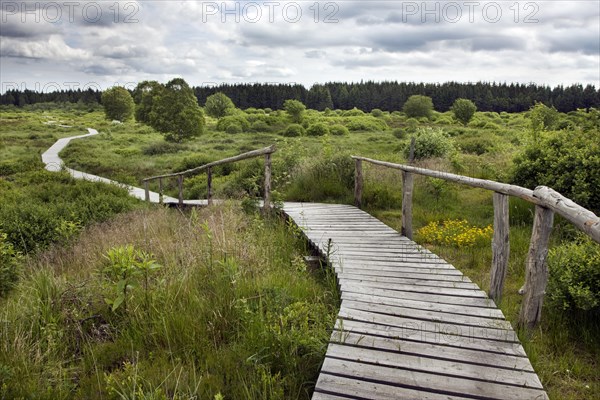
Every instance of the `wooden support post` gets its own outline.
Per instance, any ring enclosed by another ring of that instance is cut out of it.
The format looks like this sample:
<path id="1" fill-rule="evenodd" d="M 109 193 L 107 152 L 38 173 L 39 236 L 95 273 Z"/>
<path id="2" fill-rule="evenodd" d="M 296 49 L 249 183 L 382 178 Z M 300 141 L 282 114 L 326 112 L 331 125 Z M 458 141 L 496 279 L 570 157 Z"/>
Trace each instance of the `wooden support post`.
<path id="1" fill-rule="evenodd" d="M 162 178 L 159 178 L 159 204 L 163 204 L 163 191 Z"/>
<path id="2" fill-rule="evenodd" d="M 493 192 L 494 218 L 494 234 L 492 244 L 492 259 L 491 278 L 489 296 L 498 304 L 501 300 L 508 264 L 510 251 L 509 232 L 509 200 L 508 196 L 497 192 Z"/>
<path id="3" fill-rule="evenodd" d="M 207 170 L 207 201 L 208 205 L 212 205 L 212 168 L 208 167 Z"/>
<path id="4" fill-rule="evenodd" d="M 144 181 L 145 197 L 145 201 L 148 202 L 150 201 L 149 184 L 149 182 L 148 181 Z"/>
<path id="5" fill-rule="evenodd" d="M 183 175 L 178 175 L 178 187 L 179 191 L 178 196 L 179 206 L 182 207 L 183 205 L 183 179 L 184 179 Z"/>
<path id="6" fill-rule="evenodd" d="M 533 227 L 529 250 L 527 258 L 526 269 L 525 295 L 521 307 L 518 324 L 520 326 L 530 329 L 534 328 L 541 318 L 542 307 L 548 276 L 548 271 L 546 263 L 550 236 L 553 224 L 554 211 L 536 204 Z"/>
<path id="7" fill-rule="evenodd" d="M 414 181 L 414 177 L 412 173 L 402 171 L 402 176 L 403 185 L 402 190 L 402 209 L 401 234 L 409 239 L 413 239 L 412 218 L 412 200 Z"/>
<path id="8" fill-rule="evenodd" d="M 267 153 L 265 156 L 265 170 L 264 193 L 264 199 L 263 210 L 266 214 L 271 211 L 271 159 L 271 153 Z"/>
<path id="9" fill-rule="evenodd" d="M 354 189 L 355 206 L 360 209 L 362 205 L 362 197 L 363 181 L 362 164 L 362 160 L 358 159 L 355 159 L 355 191 Z"/>

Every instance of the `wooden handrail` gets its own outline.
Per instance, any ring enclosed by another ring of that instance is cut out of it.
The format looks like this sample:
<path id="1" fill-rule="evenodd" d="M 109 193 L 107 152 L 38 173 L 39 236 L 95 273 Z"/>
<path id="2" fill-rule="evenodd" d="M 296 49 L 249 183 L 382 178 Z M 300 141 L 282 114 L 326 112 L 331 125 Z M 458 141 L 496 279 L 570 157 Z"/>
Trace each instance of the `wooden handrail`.
<path id="1" fill-rule="evenodd" d="M 271 186 L 271 154 L 276 151 L 275 144 L 261 149 L 255 150 L 227 158 L 212 162 L 206 164 L 198 167 L 175 173 L 160 175 L 143 179 L 145 191 L 145 198 L 147 202 L 150 199 L 149 182 L 153 180 L 159 180 L 159 202 L 162 202 L 163 195 L 162 190 L 162 178 L 177 177 L 178 183 L 178 202 L 179 206 L 184 206 L 183 191 L 183 181 L 185 175 L 206 170 L 207 172 L 207 201 L 209 205 L 212 204 L 212 167 L 220 165 L 239 161 L 264 155 L 265 157 L 265 171 L 264 194 L 264 199 L 263 210 L 266 211 L 270 210 Z"/>
<path id="2" fill-rule="evenodd" d="M 238 161 L 263 155 L 275 153 L 276 149 L 275 145 L 271 145 L 271 146 L 261 149 L 251 151 L 235 156 L 231 157 L 208 163 L 204 165 L 183 171 L 180 172 L 155 176 L 143 179 L 143 182 L 162 178 L 173 177 L 180 175 L 185 175 L 205 170 L 205 169 L 224 164 Z"/>
<path id="3" fill-rule="evenodd" d="M 509 239 L 509 219 L 508 196 L 518 197 L 535 205 L 535 216 L 526 267 L 526 281 L 523 289 L 524 297 L 519 317 L 519 325 L 532 328 L 539 322 L 548 276 L 546 261 L 553 222 L 553 217 L 555 212 L 562 216 L 598 243 L 600 243 L 600 218 L 593 213 L 548 187 L 540 186 L 533 190 L 514 185 L 411 166 L 356 156 L 352 156 L 356 163 L 355 180 L 355 204 L 360 207 L 361 203 L 363 180 L 362 161 L 403 171 L 402 234 L 412 239 L 412 173 L 454 182 L 494 192 L 494 234 L 492 242 L 492 263 L 489 297 L 498 302 L 501 297 L 508 264 L 510 248 Z"/>

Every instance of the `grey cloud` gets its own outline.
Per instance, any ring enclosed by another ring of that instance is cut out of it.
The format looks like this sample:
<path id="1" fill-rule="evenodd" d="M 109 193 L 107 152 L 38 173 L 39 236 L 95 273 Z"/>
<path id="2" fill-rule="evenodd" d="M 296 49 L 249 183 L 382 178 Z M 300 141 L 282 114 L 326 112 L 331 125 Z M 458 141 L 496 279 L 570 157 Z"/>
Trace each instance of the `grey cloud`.
<path id="1" fill-rule="evenodd" d="M 304 53 L 306 58 L 316 59 L 320 59 L 324 58 L 327 54 L 325 51 L 317 50 L 309 50 L 311 51 L 307 51 Z"/>

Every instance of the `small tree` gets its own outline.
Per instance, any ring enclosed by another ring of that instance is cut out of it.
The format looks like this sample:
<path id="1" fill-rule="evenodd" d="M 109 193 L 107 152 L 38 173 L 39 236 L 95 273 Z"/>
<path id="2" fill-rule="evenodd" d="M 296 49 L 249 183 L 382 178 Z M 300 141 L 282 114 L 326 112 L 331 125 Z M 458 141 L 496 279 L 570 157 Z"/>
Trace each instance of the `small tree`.
<path id="1" fill-rule="evenodd" d="M 551 108 L 542 103 L 537 102 L 530 110 L 529 116 L 530 120 L 530 127 L 535 141 L 539 140 L 539 135 L 542 131 L 551 130 L 553 129 L 558 121 L 559 117 L 558 111 L 553 107 Z"/>
<path id="2" fill-rule="evenodd" d="M 221 118 L 230 113 L 235 107 L 235 106 L 231 99 L 222 92 L 217 92 L 207 98 L 204 108 L 206 114 L 212 117 L 217 118 Z"/>
<path id="3" fill-rule="evenodd" d="M 134 110 L 134 102 L 130 93 L 125 89 L 121 87 L 113 87 L 103 92 L 101 99 L 107 119 L 124 121 L 132 117 Z"/>
<path id="4" fill-rule="evenodd" d="M 284 101 L 284 108 L 291 118 L 294 123 L 301 123 L 303 114 L 306 108 L 304 104 L 297 100 L 290 100 L 292 99 Z"/>
<path id="5" fill-rule="evenodd" d="M 459 98 L 454 103 L 451 109 L 454 115 L 455 119 L 462 123 L 463 125 L 467 125 L 473 116 L 477 109 L 476 105 L 471 101 L 467 99 Z"/>
<path id="6" fill-rule="evenodd" d="M 430 118 L 432 114 L 433 108 L 433 103 L 431 98 L 427 96 L 419 95 L 414 95 L 409 97 L 402 109 L 409 118 L 418 118 L 425 117 Z"/>
<path id="7" fill-rule="evenodd" d="M 153 100 L 152 110 L 150 114 L 150 125 L 158 131 L 164 134 L 166 140 L 170 141 L 179 142 L 192 137 L 197 136 L 203 133 L 205 122 L 203 113 L 192 90 L 186 82 L 180 78 L 176 78 L 167 83 L 164 88 Z"/>
<path id="8" fill-rule="evenodd" d="M 147 124 L 150 123 L 150 114 L 152 110 L 154 100 L 159 96 L 164 87 L 163 85 L 156 81 L 143 81 L 137 85 L 133 93 L 133 98 L 136 105 L 135 110 L 135 117 L 136 121 Z"/>

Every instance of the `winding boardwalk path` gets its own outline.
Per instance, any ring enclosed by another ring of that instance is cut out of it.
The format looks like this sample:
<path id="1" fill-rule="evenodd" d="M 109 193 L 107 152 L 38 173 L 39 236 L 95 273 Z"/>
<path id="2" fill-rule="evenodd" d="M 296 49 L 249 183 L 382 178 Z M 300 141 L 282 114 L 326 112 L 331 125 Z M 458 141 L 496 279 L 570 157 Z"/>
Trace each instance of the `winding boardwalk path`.
<path id="1" fill-rule="evenodd" d="M 72 140 L 90 137 L 100 133 L 96 130 L 91 128 L 87 128 L 89 133 L 81 135 L 58 139 L 47 151 L 42 154 L 42 160 L 45 165 L 46 170 L 51 171 L 59 171 L 64 169 L 77 179 L 83 179 L 91 181 L 117 185 L 124 187 L 128 190 L 130 195 L 141 200 L 145 200 L 145 192 L 142 188 L 126 185 L 106 178 L 65 167 L 64 163 L 59 154 Z M 150 201 L 154 203 L 159 203 L 159 194 L 155 192 L 150 192 Z M 164 203 L 176 203 L 177 199 L 167 196 L 163 196 Z"/>
<path id="2" fill-rule="evenodd" d="M 548 399 L 544 389 L 516 335 L 502 313 L 480 288 L 447 262 L 397 232 L 370 215 L 354 207 L 345 205 L 288 202 L 283 205 L 284 212 L 301 228 L 308 239 L 329 261 L 335 271 L 341 291 L 342 303 L 314 394 L 313 399 Z"/>
<path id="3" fill-rule="evenodd" d="M 341 306 L 313 396 L 314 400 L 355 399 L 512 399 L 517 400 L 548 399 L 540 381 L 516 335 L 502 313 L 480 288 L 447 262 L 397 232 L 370 215 L 354 207 L 345 205 L 285 202 L 283 210 L 303 231 L 310 243 L 327 257 L 336 274 L 341 292 Z M 58 171 L 65 167 L 59 154 L 72 140 L 97 135 L 97 130 L 88 128 L 88 134 L 60 139 L 41 156 L 47 170 Z M 145 194 L 143 189 L 126 185 L 98 176 L 66 168 L 73 177 L 123 186 L 135 197 L 144 200 Z M 158 203 L 158 193 L 150 192 L 150 201 Z M 206 201 L 191 200 L 185 204 L 204 205 Z M 165 196 L 165 202 L 177 203 L 177 199 Z"/>

